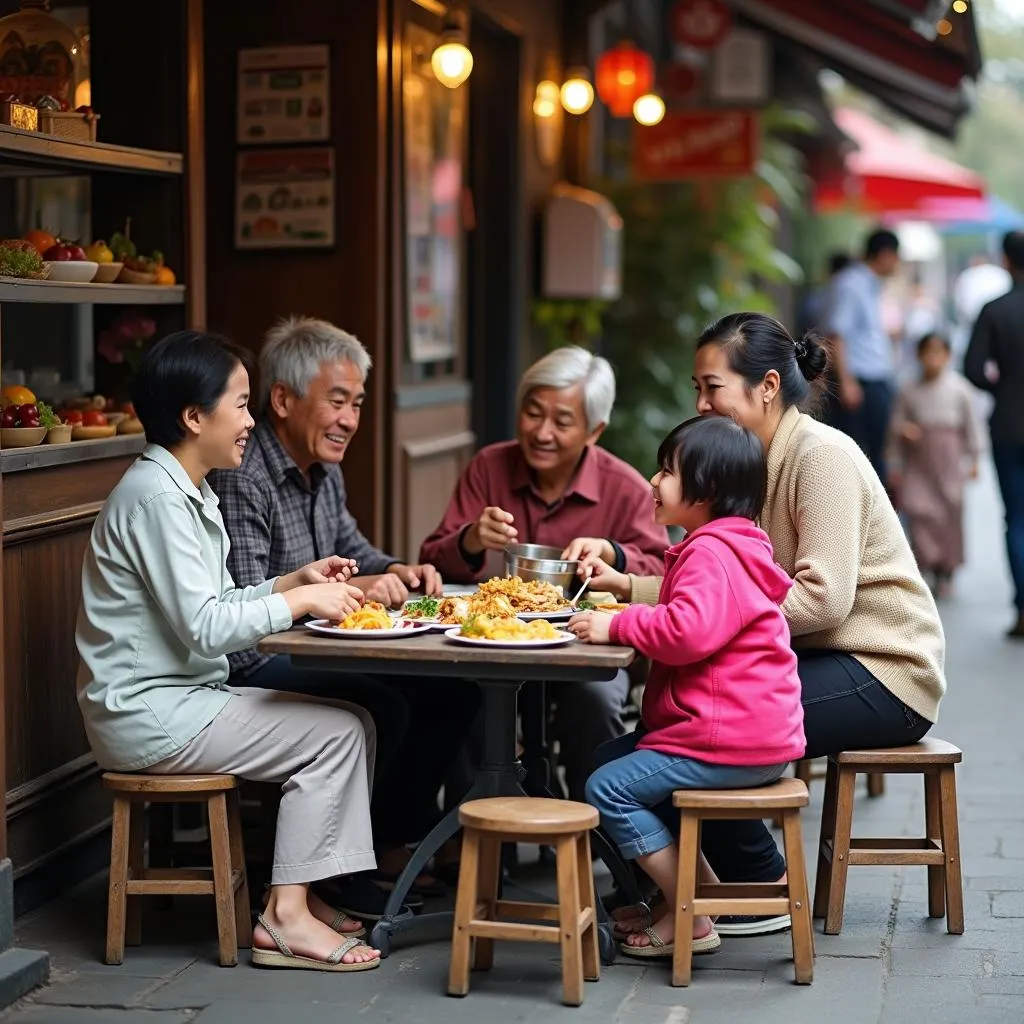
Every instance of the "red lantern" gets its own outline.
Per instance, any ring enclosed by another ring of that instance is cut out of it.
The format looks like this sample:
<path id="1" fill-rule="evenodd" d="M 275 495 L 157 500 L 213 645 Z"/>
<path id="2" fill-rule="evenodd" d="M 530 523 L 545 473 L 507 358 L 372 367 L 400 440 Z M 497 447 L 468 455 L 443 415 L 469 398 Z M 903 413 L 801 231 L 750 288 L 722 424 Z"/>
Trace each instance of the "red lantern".
<path id="1" fill-rule="evenodd" d="M 616 117 L 629 117 L 636 99 L 652 90 L 654 83 L 654 62 L 650 55 L 635 47 L 630 41 L 623 41 L 616 47 L 606 52 L 598 59 L 596 67 L 596 86 L 599 97 Z"/>

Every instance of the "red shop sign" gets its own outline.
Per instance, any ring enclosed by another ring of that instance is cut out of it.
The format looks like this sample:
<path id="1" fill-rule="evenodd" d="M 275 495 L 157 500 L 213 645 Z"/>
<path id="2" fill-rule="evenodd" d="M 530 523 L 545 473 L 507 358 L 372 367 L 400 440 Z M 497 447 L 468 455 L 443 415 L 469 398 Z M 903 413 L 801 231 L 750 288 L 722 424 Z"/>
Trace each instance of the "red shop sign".
<path id="1" fill-rule="evenodd" d="M 742 110 L 670 111 L 659 124 L 647 127 L 636 125 L 633 134 L 633 172 L 637 179 L 649 181 L 670 181 L 701 177 L 739 177 L 753 173 L 758 151 L 759 132 L 756 112 Z"/>
<path id="2" fill-rule="evenodd" d="M 721 0 L 677 0 L 671 11 L 670 18 L 671 33 L 675 42 L 681 45 L 687 45 L 700 49 L 712 49 L 722 42 L 732 26 L 732 15 L 728 6 Z"/>

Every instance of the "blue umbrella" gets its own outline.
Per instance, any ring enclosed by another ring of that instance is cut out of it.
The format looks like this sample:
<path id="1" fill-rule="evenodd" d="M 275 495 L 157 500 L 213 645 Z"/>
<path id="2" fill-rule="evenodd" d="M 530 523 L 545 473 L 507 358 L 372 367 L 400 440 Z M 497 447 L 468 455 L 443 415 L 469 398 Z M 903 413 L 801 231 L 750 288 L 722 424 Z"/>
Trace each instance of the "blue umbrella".
<path id="1" fill-rule="evenodd" d="M 1015 230 L 1024 230 L 1024 214 L 1009 203 L 997 196 L 991 195 L 977 202 L 977 206 L 961 219 L 952 219 L 936 218 L 933 222 L 936 229 L 942 235 L 954 235 L 958 236 L 1000 234 Z"/>

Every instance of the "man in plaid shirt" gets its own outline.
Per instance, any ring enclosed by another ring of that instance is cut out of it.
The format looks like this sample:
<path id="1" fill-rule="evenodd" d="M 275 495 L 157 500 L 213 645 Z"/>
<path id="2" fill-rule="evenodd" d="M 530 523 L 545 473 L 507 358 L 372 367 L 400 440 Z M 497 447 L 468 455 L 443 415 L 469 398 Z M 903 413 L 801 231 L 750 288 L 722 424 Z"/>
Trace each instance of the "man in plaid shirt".
<path id="1" fill-rule="evenodd" d="M 350 582 L 363 590 L 367 599 L 399 607 L 413 588 L 440 596 L 441 578 L 432 565 L 407 565 L 376 548 L 361 532 L 348 507 L 340 464 L 358 427 L 371 358 L 358 340 L 326 321 L 291 317 L 270 330 L 260 356 L 261 413 L 248 441 L 240 470 L 217 471 L 207 479 L 220 498 L 220 507 L 231 542 L 227 565 L 237 586 L 255 584 L 332 553 L 358 561 L 359 573 Z M 294 670 L 287 656 L 269 656 L 251 649 L 231 655 L 232 684 L 313 693 L 355 702 L 371 711 L 378 731 L 378 763 L 371 811 L 378 862 L 378 880 L 386 884 L 394 880 L 407 859 L 406 845 L 421 840 L 438 819 L 437 794 L 449 767 L 461 749 L 480 705 L 477 685 L 461 680 L 366 677 Z M 372 918 L 380 914 L 364 887 L 354 916 Z M 436 881 L 421 875 L 420 893 L 441 894 Z"/>

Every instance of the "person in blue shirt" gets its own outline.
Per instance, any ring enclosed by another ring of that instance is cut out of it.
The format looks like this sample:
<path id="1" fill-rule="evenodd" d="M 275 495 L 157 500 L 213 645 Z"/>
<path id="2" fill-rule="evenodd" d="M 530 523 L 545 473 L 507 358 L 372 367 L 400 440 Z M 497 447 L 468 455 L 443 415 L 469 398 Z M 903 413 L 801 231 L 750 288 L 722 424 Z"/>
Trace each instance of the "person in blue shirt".
<path id="1" fill-rule="evenodd" d="M 228 656 L 307 615 L 338 620 L 359 607 L 363 595 L 345 582 L 356 566 L 333 555 L 255 586 L 237 588 L 227 569 L 228 540 L 216 497 L 204 478 L 214 469 L 238 467 L 254 423 L 248 411 L 249 381 L 242 351 L 205 332 L 181 331 L 163 338 L 145 356 L 136 379 L 134 403 L 150 444 L 112 491 L 93 528 L 84 563 L 76 642 L 81 658 L 78 697 L 88 738 L 98 763 L 105 769 L 163 774 L 220 773 L 282 785 L 269 899 L 252 935 L 254 964 L 336 971 L 364 970 L 378 966 L 379 952 L 361 943 L 362 925 L 309 892 L 310 883 L 375 867 L 369 807 L 376 734 L 369 714 L 355 706 L 266 689 L 228 687 Z"/>
<path id="2" fill-rule="evenodd" d="M 884 452 L 894 396 L 895 355 L 893 342 L 883 324 L 881 296 L 884 281 L 896 273 L 899 266 L 899 240 L 892 231 L 880 228 L 867 237 L 863 260 L 850 263 L 832 279 L 823 328 L 832 341 L 831 357 L 834 391 L 828 414 L 830 424 L 853 438 L 865 452 L 882 480 L 886 479 Z"/>

